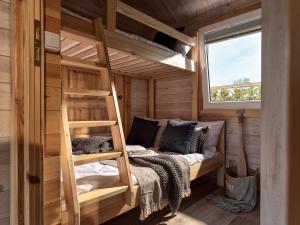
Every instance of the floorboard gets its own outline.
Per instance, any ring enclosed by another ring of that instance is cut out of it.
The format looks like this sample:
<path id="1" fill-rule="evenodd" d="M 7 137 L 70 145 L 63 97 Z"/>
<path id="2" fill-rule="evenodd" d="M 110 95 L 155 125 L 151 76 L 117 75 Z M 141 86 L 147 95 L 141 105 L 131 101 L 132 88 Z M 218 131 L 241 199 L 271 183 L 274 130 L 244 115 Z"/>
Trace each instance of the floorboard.
<path id="1" fill-rule="evenodd" d="M 170 210 L 167 208 L 159 212 L 152 214 L 146 221 L 139 221 L 139 208 L 136 208 L 105 223 L 104 225 L 146 225 L 144 224 L 153 225 L 260 225 L 259 216 L 259 206 L 251 213 L 234 214 L 221 209 L 214 206 L 207 201 L 206 197 L 212 193 L 221 191 L 216 185 L 206 180 L 199 179 L 191 183 L 192 195 L 183 201 L 179 211 L 176 216 L 171 216 Z"/>

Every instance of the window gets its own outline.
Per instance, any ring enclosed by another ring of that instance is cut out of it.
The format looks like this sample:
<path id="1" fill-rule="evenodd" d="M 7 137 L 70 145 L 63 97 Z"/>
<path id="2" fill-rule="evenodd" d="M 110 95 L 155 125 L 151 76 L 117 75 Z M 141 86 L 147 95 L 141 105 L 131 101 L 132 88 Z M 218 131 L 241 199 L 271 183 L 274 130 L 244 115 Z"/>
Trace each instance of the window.
<path id="1" fill-rule="evenodd" d="M 217 28 L 215 26 L 213 31 L 201 32 L 206 34 L 202 36 L 205 54 L 204 58 L 206 71 L 203 84 L 204 108 L 259 108 L 261 100 L 261 33 L 260 18 L 242 23 L 240 21 L 238 25 L 225 26 L 225 28 Z"/>

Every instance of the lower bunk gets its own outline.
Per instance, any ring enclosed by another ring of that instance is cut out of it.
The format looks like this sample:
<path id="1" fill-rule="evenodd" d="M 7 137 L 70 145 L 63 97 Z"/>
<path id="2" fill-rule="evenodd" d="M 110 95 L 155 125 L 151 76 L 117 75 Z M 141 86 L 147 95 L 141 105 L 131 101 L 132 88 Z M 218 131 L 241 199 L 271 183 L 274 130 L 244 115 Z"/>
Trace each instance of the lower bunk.
<path id="1" fill-rule="evenodd" d="M 126 204 L 126 195 L 122 194 L 117 195 L 82 206 L 80 210 L 80 218 L 81 224 L 90 225 L 98 225 L 114 218 L 134 208 L 139 206 L 140 200 L 139 202 L 140 191 L 139 187 L 133 174 L 132 174 L 134 186 L 131 198 L 133 201 L 132 207 Z M 224 182 L 224 131 L 222 131 L 219 138 L 218 151 L 212 156 L 204 156 L 201 154 L 196 154 L 199 156 L 187 156 L 190 166 L 190 182 L 200 177 L 208 174 L 212 172 L 217 172 L 217 184 L 223 186 Z M 118 176 L 111 166 L 102 165 L 102 167 L 96 166 L 92 164 L 87 164 L 86 168 L 82 167 L 78 167 L 77 180 L 79 193 L 85 193 L 103 186 L 107 187 L 114 186 Z M 68 214 L 64 206 L 62 214 L 63 224 L 68 224 Z M 95 176 L 100 176 L 103 178 L 106 172 L 107 179 L 102 179 L 102 183 L 96 182 L 100 180 L 100 179 L 95 179 Z"/>

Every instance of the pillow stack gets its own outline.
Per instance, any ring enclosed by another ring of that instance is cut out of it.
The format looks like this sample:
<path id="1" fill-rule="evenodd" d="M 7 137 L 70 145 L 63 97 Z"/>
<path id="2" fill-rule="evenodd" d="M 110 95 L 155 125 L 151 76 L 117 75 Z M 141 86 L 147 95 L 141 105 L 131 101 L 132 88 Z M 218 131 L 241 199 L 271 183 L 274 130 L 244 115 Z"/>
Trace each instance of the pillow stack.
<path id="1" fill-rule="evenodd" d="M 131 129 L 126 141 L 128 145 L 140 145 L 146 148 L 154 147 L 153 146 L 153 142 L 159 128 L 158 123 L 158 121 L 153 121 L 142 119 L 143 118 L 134 117 Z"/>
<path id="2" fill-rule="evenodd" d="M 132 127 L 127 139 L 127 145 L 140 145 L 146 148 L 154 147 L 158 147 L 160 151 L 168 151 L 181 154 L 202 153 L 209 151 L 215 153 L 217 150 L 217 146 L 220 133 L 225 121 L 204 122 L 162 119 L 158 120 L 147 118 L 142 118 L 134 117 Z"/>
<path id="3" fill-rule="evenodd" d="M 159 150 L 164 151 L 169 151 L 178 153 L 183 154 L 189 154 L 191 149 L 192 143 L 195 127 L 197 124 L 197 122 L 190 121 L 170 120 L 169 120 L 165 129 L 159 149 Z"/>

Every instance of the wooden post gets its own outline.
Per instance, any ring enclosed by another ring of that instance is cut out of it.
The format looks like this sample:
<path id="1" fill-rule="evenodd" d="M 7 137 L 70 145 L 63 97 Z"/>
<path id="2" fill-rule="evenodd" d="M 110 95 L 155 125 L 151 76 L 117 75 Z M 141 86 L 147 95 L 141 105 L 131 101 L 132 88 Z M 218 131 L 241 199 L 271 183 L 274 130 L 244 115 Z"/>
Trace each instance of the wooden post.
<path id="1" fill-rule="evenodd" d="M 289 14 L 290 30 L 290 40 L 291 44 L 289 46 L 291 47 L 290 51 L 290 67 L 289 86 L 287 90 L 289 91 L 289 103 L 288 116 L 289 116 L 288 123 L 289 127 L 288 136 L 289 140 L 288 148 L 289 146 L 288 157 L 288 168 L 289 172 L 288 181 L 288 225 L 295 225 L 299 224 L 300 218 L 300 194 L 299 190 L 300 184 L 300 178 L 299 174 L 300 168 L 299 133 L 300 135 L 300 106 L 299 102 L 300 90 L 300 82 L 299 75 L 300 67 L 299 63 L 300 45 L 299 41 L 300 39 L 300 25 L 299 18 L 300 8 L 300 4 L 298 0 L 290 0 Z M 283 58 L 278 55 L 277 56 L 280 60 Z M 287 1 L 283 1 L 285 5 Z"/>
<path id="2" fill-rule="evenodd" d="M 117 4 L 117 0 L 106 0 L 106 29 L 110 31 L 115 31 L 116 29 L 116 22 Z"/>
<path id="3" fill-rule="evenodd" d="M 199 56 L 200 55 L 199 50 L 200 52 L 199 45 L 199 36 L 197 32 L 197 37 L 195 46 L 193 47 L 192 54 L 192 58 L 196 63 L 196 70 L 192 75 L 192 119 L 194 120 L 198 120 L 199 110 L 199 76 L 200 72 L 199 63 L 200 63 Z"/>
<path id="4" fill-rule="evenodd" d="M 151 118 L 155 118 L 155 80 L 152 78 L 150 78 L 149 81 L 149 117 Z"/>
<path id="5" fill-rule="evenodd" d="M 130 125 L 131 119 L 131 101 L 130 103 L 131 95 L 131 78 L 129 76 L 125 76 L 125 92 L 124 101 L 125 105 L 124 120 L 124 128 L 125 136 L 126 138 L 129 132 Z"/>

